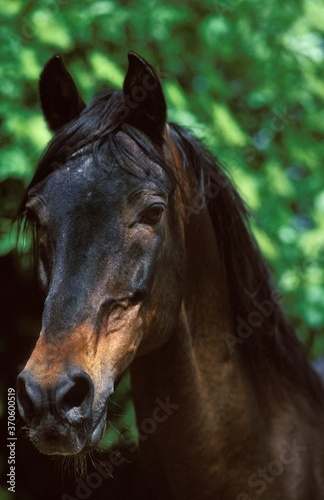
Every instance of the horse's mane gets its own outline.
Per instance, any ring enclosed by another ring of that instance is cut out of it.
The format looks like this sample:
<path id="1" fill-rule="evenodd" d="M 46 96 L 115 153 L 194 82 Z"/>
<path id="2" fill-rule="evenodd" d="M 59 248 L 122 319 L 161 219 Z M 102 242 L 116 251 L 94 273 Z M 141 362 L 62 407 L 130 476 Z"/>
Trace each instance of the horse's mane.
<path id="1" fill-rule="evenodd" d="M 234 349 L 238 349 L 243 359 L 253 384 L 265 382 L 280 394 L 296 389 L 314 402 L 324 407 L 324 389 L 321 381 L 310 365 L 302 345 L 296 336 L 293 328 L 287 319 L 279 303 L 272 299 L 281 295 L 274 285 L 269 269 L 249 228 L 249 211 L 232 183 L 218 162 L 191 133 L 172 123 L 171 128 L 173 139 L 181 153 L 184 167 L 193 169 L 197 177 L 199 189 L 198 204 L 205 200 L 214 226 L 228 285 L 234 331 L 229 334 L 225 331 L 224 340 Z M 250 328 L 254 331 L 245 339 L 240 338 L 237 329 L 239 317 L 249 324 L 249 314 L 255 312 L 260 313 L 254 302 L 262 303 L 269 300 L 273 302 L 273 312 L 269 315 L 262 315 L 262 325 Z M 267 381 L 262 377 L 262 373 L 267 377 Z"/>
<path id="2" fill-rule="evenodd" d="M 250 312 L 257 311 L 254 301 L 261 303 L 265 300 L 270 300 L 275 289 L 268 268 L 248 227 L 249 214 L 240 196 L 216 159 L 186 130 L 174 124 L 170 124 L 171 135 L 181 154 L 184 169 L 189 172 L 193 170 L 198 181 L 199 191 L 199 199 L 206 201 L 215 230 L 226 275 L 234 330 L 233 334 L 239 341 L 233 347 L 239 350 L 251 379 L 254 384 L 261 380 L 260 373 L 278 375 L 281 382 L 273 382 L 275 387 L 296 387 L 316 404 L 324 405 L 324 391 L 321 382 L 309 364 L 303 348 L 295 335 L 292 327 L 286 319 L 280 306 L 276 304 L 270 316 L 263 315 L 263 321 L 259 327 L 253 325 L 253 333 L 242 341 L 235 331 L 236 320 L 240 318 L 247 322 Z M 137 144 L 146 156 L 162 166 L 175 182 L 171 168 L 163 158 L 162 152 L 152 144 L 145 134 L 128 124 L 122 114 L 123 99 L 120 91 L 109 92 L 105 91 L 95 96 L 79 117 L 62 128 L 54 137 L 40 160 L 34 176 L 24 195 L 18 214 L 18 219 L 23 223 L 26 213 L 25 206 L 29 190 L 63 165 L 73 155 L 90 150 L 95 155 L 101 147 L 113 154 L 118 165 L 131 171 L 135 161 L 138 166 L 139 159 L 116 138 L 116 131 L 121 130 L 127 133 Z M 214 195 L 208 197 L 207 188 L 214 187 Z"/>

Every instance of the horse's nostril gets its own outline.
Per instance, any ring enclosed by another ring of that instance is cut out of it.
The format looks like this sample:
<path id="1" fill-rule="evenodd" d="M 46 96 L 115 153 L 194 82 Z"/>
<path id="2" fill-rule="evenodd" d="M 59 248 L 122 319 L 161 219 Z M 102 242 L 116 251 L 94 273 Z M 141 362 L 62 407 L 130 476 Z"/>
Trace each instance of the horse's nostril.
<path id="1" fill-rule="evenodd" d="M 32 380 L 29 373 L 24 371 L 18 376 L 17 383 L 17 404 L 19 412 L 21 416 L 26 423 L 30 425 L 32 421 L 41 408 L 42 400 L 41 393 L 37 385 Z"/>
<path id="2" fill-rule="evenodd" d="M 89 387 L 88 381 L 84 379 L 78 379 L 75 384 L 68 392 L 64 397 L 62 403 L 63 409 L 68 410 L 73 407 L 77 407 L 81 406 L 81 405 L 88 395 L 88 391 Z"/>
<path id="3" fill-rule="evenodd" d="M 73 370 L 65 375 L 58 383 L 51 387 L 41 387 L 33 378 L 30 372 L 23 372 L 18 376 L 17 383 L 17 404 L 21 416 L 28 425 L 37 425 L 36 416 L 39 421 L 53 412 L 54 407 L 58 415 L 67 420 L 70 424 L 78 425 L 85 419 L 89 418 L 91 414 L 94 394 L 94 386 L 90 377 L 84 372 L 80 370 Z"/>
<path id="4" fill-rule="evenodd" d="M 75 422 L 76 423 L 85 418 L 89 417 L 91 412 L 94 393 L 93 381 L 85 372 L 81 371 L 72 374 L 66 382 L 57 390 L 56 397 L 56 407 L 59 412 L 68 419 L 71 423 Z"/>

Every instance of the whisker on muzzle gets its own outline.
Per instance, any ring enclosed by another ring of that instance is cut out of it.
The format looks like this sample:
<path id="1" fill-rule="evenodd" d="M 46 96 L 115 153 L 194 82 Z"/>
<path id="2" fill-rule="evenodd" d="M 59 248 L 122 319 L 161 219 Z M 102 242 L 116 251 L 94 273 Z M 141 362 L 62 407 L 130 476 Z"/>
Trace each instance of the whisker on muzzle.
<path id="1" fill-rule="evenodd" d="M 63 473 L 68 473 L 70 477 L 81 478 L 86 478 L 87 474 L 87 456 L 85 453 L 84 455 L 66 456 L 53 456 L 55 462 L 60 465 L 63 477 Z"/>

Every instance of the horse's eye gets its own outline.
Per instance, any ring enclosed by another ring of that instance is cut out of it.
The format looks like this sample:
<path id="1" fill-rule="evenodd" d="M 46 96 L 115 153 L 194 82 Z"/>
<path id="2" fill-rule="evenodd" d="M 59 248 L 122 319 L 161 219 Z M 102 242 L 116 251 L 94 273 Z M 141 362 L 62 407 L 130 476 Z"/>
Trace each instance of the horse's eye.
<path id="1" fill-rule="evenodd" d="M 161 204 L 154 204 L 147 208 L 141 213 L 140 218 L 140 222 L 145 224 L 152 225 L 153 225 L 159 222 L 165 209 L 165 206 Z"/>

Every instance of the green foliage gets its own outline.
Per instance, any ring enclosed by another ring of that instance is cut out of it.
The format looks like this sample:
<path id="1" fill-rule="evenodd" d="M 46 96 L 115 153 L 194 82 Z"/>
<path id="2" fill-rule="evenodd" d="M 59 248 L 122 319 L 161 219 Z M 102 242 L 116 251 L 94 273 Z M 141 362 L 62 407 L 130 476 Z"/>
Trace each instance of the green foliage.
<path id="1" fill-rule="evenodd" d="M 1 129 L 0 182 L 2 205 L 0 224 L 1 235 L 0 254 L 11 252 L 15 244 L 15 233 L 10 232 L 11 224 L 23 190 L 32 176 L 37 159 L 50 137 L 41 116 L 37 93 L 37 80 L 44 63 L 56 52 L 63 53 L 65 62 L 85 99 L 104 86 L 121 87 L 126 66 L 127 50 L 135 50 L 153 64 L 162 79 L 169 106 L 169 119 L 191 128 L 222 161 L 242 194 L 256 214 L 255 232 L 262 248 L 274 269 L 279 289 L 283 292 L 285 306 L 300 336 L 314 356 L 324 352 L 324 242 L 324 110 L 324 59 L 323 40 L 324 12 L 322 0 L 297 0 L 260 2 L 256 0 L 184 0 L 177 6 L 170 0 L 121 0 L 117 1 L 71 0 L 9 0 L 2 2 L 0 36 L 2 51 L 0 98 Z"/>

